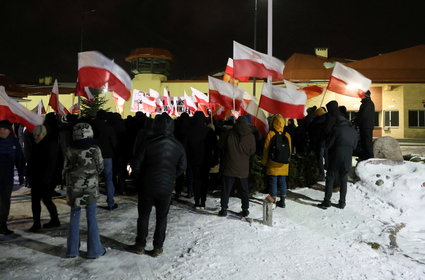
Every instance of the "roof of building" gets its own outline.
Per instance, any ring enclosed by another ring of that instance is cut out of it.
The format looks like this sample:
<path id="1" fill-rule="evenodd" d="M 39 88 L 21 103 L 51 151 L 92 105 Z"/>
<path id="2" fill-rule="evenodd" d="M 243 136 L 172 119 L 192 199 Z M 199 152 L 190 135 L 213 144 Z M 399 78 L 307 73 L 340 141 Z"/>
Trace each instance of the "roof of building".
<path id="1" fill-rule="evenodd" d="M 170 51 L 166 50 L 167 49 L 153 48 L 137 48 L 132 50 L 129 56 L 124 59 L 128 62 L 130 62 L 134 59 L 139 58 L 156 58 L 165 60 L 174 61 L 174 58 Z"/>

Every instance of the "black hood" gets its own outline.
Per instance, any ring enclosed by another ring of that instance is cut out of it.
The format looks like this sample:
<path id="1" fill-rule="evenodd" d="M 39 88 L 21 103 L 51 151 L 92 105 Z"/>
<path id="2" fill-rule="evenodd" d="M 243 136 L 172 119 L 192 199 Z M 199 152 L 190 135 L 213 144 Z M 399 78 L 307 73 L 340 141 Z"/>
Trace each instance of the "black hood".
<path id="1" fill-rule="evenodd" d="M 156 116 L 153 123 L 153 133 L 155 136 L 162 135 L 170 136 L 173 135 L 174 131 L 174 122 L 171 117 L 168 114 L 164 113 Z"/>
<path id="2" fill-rule="evenodd" d="M 243 116 L 242 116 L 237 119 L 233 129 L 235 130 L 238 135 L 243 136 L 253 132 L 252 131 L 248 123 L 247 119 Z"/>
<path id="3" fill-rule="evenodd" d="M 338 115 L 339 111 L 338 103 L 335 101 L 331 101 L 327 103 L 326 106 L 328 113 L 335 116 L 336 115 Z"/>

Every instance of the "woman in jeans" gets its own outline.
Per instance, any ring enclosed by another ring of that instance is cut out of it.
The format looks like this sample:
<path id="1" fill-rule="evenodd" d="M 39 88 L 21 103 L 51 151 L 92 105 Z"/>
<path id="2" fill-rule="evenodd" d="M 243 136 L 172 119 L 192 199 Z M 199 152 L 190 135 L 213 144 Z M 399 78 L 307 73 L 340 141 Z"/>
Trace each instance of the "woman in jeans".
<path id="1" fill-rule="evenodd" d="M 106 250 L 101 243 L 96 216 L 96 201 L 99 193 L 98 186 L 98 177 L 103 168 L 103 160 L 101 154 L 100 148 L 94 144 L 93 137 L 93 131 L 91 127 L 88 123 L 77 123 L 73 128 L 72 142 L 71 146 L 67 149 L 65 156 L 64 170 L 67 189 L 67 202 L 71 207 L 70 226 L 67 241 L 67 251 L 66 256 L 70 258 L 76 257 L 79 253 L 80 241 L 80 219 L 81 207 L 85 206 L 86 210 L 87 224 L 87 258 L 97 258 L 105 254 Z"/>

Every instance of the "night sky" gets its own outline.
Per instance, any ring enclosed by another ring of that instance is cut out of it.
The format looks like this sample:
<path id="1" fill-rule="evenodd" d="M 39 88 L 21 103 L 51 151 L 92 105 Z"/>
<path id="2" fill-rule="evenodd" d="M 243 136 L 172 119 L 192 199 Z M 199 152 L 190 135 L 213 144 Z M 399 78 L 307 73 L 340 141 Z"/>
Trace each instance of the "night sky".
<path id="1" fill-rule="evenodd" d="M 35 82 L 40 77 L 51 75 L 58 78 L 60 82 L 72 82 L 76 80 L 77 66 L 77 57 L 81 44 L 81 29 L 83 25 L 83 50 L 96 50 L 113 59 L 129 73 L 130 65 L 124 59 L 133 48 L 152 47 L 166 48 L 171 51 L 177 60 L 172 67 L 171 79 L 189 79 L 206 74 L 224 67 L 228 57 L 232 56 L 232 41 L 234 40 L 253 48 L 254 36 L 254 0 L 93 0 L 75 0 L 71 1 L 51 0 L 3 0 L 1 6 L 0 28 L 1 32 L 0 55 L 0 73 L 8 75 L 18 82 Z M 418 6 L 422 1 L 378 0 L 360 1 L 274 0 L 274 21 L 273 56 L 285 61 L 295 52 L 313 54 L 315 47 L 329 47 L 329 56 L 353 59 L 361 59 L 387 52 L 425 43 L 425 17 Z M 258 0 L 257 50 L 267 53 L 267 0 Z"/>

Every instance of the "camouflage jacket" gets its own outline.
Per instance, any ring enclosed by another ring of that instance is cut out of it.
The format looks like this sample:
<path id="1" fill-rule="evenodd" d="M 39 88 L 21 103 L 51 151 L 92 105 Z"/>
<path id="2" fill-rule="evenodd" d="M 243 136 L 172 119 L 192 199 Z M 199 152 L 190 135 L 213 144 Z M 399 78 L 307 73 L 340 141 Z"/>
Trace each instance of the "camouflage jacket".
<path id="1" fill-rule="evenodd" d="M 67 199 L 68 205 L 78 207 L 81 205 L 87 205 L 95 203 L 99 194 L 98 185 L 98 178 L 103 169 L 103 160 L 99 146 L 93 146 L 87 149 L 79 149 L 70 147 L 66 150 L 64 167 L 66 188 L 67 190 Z"/>

